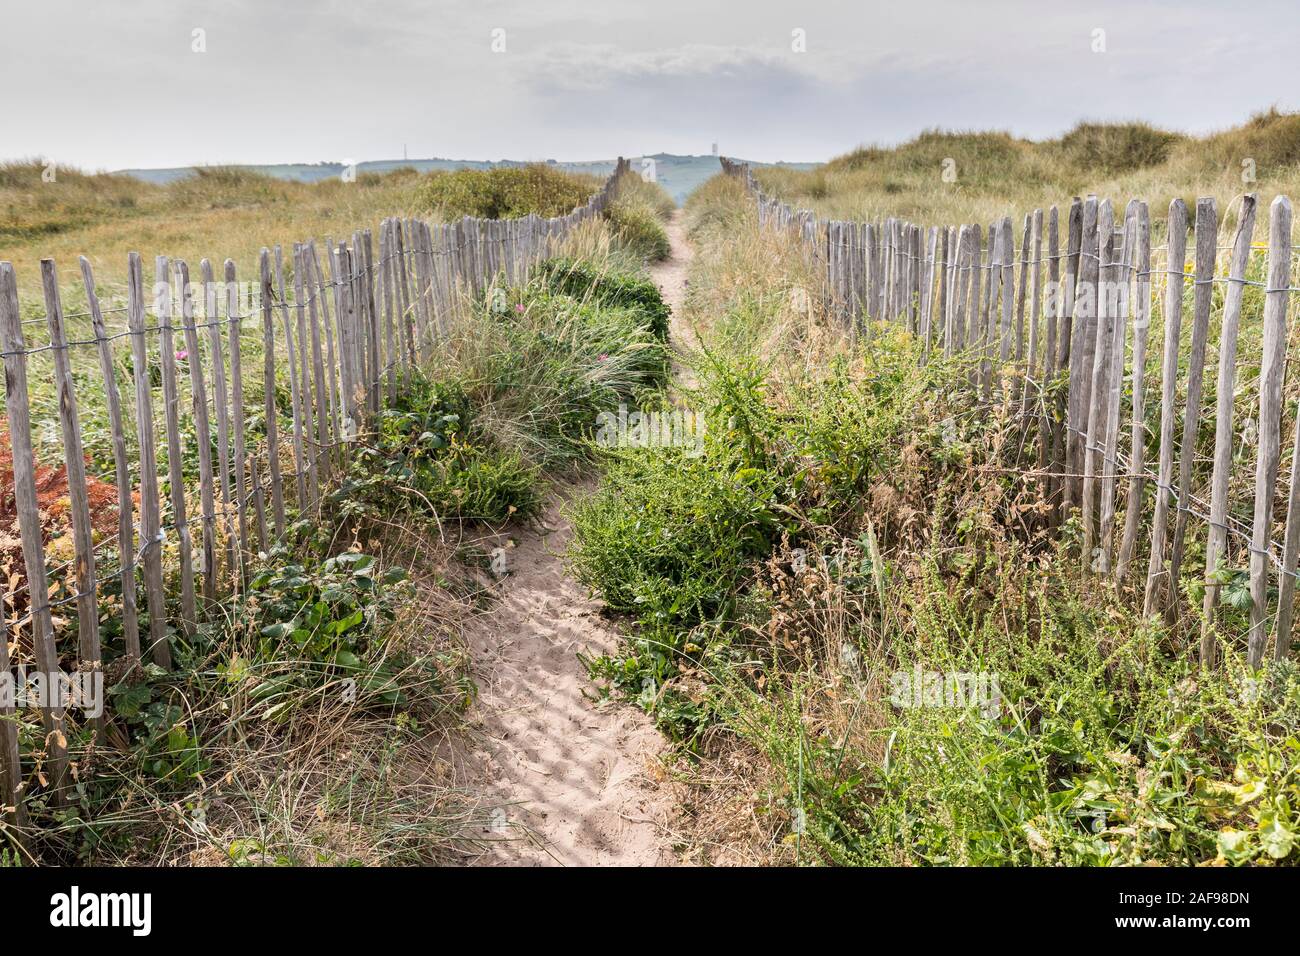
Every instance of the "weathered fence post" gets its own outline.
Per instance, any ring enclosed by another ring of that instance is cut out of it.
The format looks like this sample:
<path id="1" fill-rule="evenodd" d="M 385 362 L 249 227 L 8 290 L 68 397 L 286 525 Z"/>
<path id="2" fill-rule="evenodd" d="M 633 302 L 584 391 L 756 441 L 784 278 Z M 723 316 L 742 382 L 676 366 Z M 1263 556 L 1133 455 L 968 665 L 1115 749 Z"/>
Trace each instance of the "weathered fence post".
<path id="1" fill-rule="evenodd" d="M 1144 615 L 1153 614 L 1162 598 L 1162 589 L 1172 587 L 1165 562 L 1168 514 L 1173 494 L 1174 436 L 1176 417 L 1176 397 L 1186 252 L 1186 207 L 1181 199 L 1174 199 L 1169 206 L 1167 222 L 1167 256 L 1164 339 L 1162 361 L 1161 398 L 1161 418 L 1156 496 L 1151 535 L 1151 549 L 1144 601 Z"/>
<path id="2" fill-rule="evenodd" d="M 1217 252 L 1217 213 L 1214 198 L 1198 199 L 1195 231 L 1196 245 L 1196 263 L 1191 353 L 1188 364 L 1187 400 L 1181 444 L 1174 534 L 1169 563 L 1170 597 L 1175 598 L 1185 543 L 1187 517 L 1190 512 L 1190 501 L 1192 472 L 1195 459 L 1195 440 L 1200 423 L 1204 368 L 1213 290 L 1212 285 Z M 1178 601 L 1170 600 L 1167 608 L 1171 615 L 1177 615 Z"/>
<path id="3" fill-rule="evenodd" d="M 1084 270 L 1089 280 L 1085 286 L 1085 296 L 1090 289 L 1092 293 L 1090 316 L 1095 318 L 1083 342 L 1085 353 L 1091 353 L 1081 366 L 1082 381 L 1090 381 L 1080 423 L 1085 430 L 1082 452 L 1083 470 L 1081 508 L 1082 532 L 1082 560 L 1085 569 L 1090 568 L 1095 572 L 1106 570 L 1105 558 L 1096 547 L 1096 530 L 1097 480 L 1105 428 L 1105 406 L 1108 395 L 1107 385 L 1110 368 L 1110 352 L 1114 337 L 1114 321 L 1107 291 L 1110 287 L 1114 251 L 1113 207 L 1109 198 L 1098 206 L 1096 225 L 1097 257 L 1094 273 Z"/>
<path id="4" fill-rule="evenodd" d="M 215 498 L 211 452 L 211 429 L 208 416 L 206 386 L 191 293 L 190 276 L 187 264 L 181 259 L 176 265 L 181 283 L 181 305 L 182 325 L 187 351 L 186 356 L 191 378 L 191 395 L 199 463 L 201 526 L 200 570 L 202 574 L 204 600 L 210 604 L 216 600 Z"/>
<path id="5" fill-rule="evenodd" d="M 44 258 L 41 262 L 43 290 L 55 370 L 55 378 L 73 537 L 78 619 L 79 669 L 91 673 L 102 672 L 102 656 L 99 637 L 96 566 L 80 419 L 69 356 L 55 262 Z M 95 727 L 102 727 L 102 719 L 95 719 Z"/>
<path id="6" fill-rule="evenodd" d="M 150 631 L 150 646 L 155 663 L 167 670 L 172 666 L 167 634 L 167 616 L 162 574 L 162 548 L 164 537 L 162 533 L 155 430 L 145 322 L 146 310 L 141 258 L 137 252 L 128 255 L 128 326 L 131 340 L 140 473 L 140 547 Z"/>
<path id="7" fill-rule="evenodd" d="M 230 414 L 234 430 L 233 441 L 233 466 L 235 477 L 235 497 L 239 536 L 239 566 L 237 570 L 237 579 L 241 591 L 246 577 L 247 561 L 252 549 L 247 513 L 248 501 L 247 480 L 246 427 L 242 373 L 241 334 L 243 317 L 240 307 L 235 263 L 228 258 L 223 265 L 227 292 L 226 313 L 231 372 Z"/>
<path id="8" fill-rule="evenodd" d="M 292 433 L 291 438 L 295 469 L 294 473 L 296 500 L 299 510 L 304 511 L 307 506 L 306 470 L 303 445 L 304 427 L 303 402 L 297 370 L 297 361 L 293 329 L 283 270 L 283 257 L 281 245 L 274 246 L 274 273 L 276 294 L 279 304 L 284 335 L 291 406 Z M 267 388 L 274 394 L 274 355 L 267 382 Z M 277 535 L 283 532 L 277 529 Z"/>
<path id="9" fill-rule="evenodd" d="M 179 390 L 177 376 L 169 262 L 167 256 L 157 256 L 155 262 L 155 301 L 159 322 L 165 429 L 168 455 L 168 480 L 174 527 L 178 537 L 182 614 L 182 629 L 186 635 L 192 634 L 197 621 L 197 602 L 194 585 L 192 533 L 188 523 L 180 432 Z"/>
<path id="10" fill-rule="evenodd" d="M 1102 476 L 1100 482 L 1100 523 L 1101 572 L 1112 572 L 1112 557 L 1115 552 L 1116 491 L 1118 476 L 1118 451 L 1125 357 L 1125 343 L 1130 309 L 1133 263 L 1136 247 L 1138 200 L 1131 200 L 1126 208 L 1122 250 L 1113 259 L 1110 269 L 1110 284 L 1105 293 L 1108 313 L 1112 318 L 1111 342 L 1108 353 L 1107 393 L 1105 399 L 1104 446 L 1102 452 Z"/>
<path id="11" fill-rule="evenodd" d="M 1267 564 L 1274 489 L 1279 464 L 1282 405 L 1282 382 L 1285 371 L 1287 339 L 1286 319 L 1290 296 L 1292 212 L 1290 200 L 1278 195 L 1271 206 L 1262 360 L 1259 382 L 1260 423 L 1250 564 L 1251 609 L 1248 642 L 1248 663 L 1253 669 L 1261 665 L 1267 642 Z M 1296 581 L 1297 556 L 1300 551 L 1300 421 L 1293 455 L 1281 570 L 1276 628 L 1275 659 L 1282 660 L 1289 653 Z"/>
<path id="12" fill-rule="evenodd" d="M 278 407 L 276 401 L 276 373 L 273 305 L 275 297 L 271 274 L 270 249 L 263 247 L 260 257 L 261 299 L 263 322 L 264 359 L 263 383 L 266 441 L 274 521 L 275 539 L 282 539 L 286 528 L 286 521 L 279 453 L 278 418 Z"/>
<path id="13" fill-rule="evenodd" d="M 1128 473 L 1129 480 L 1123 536 L 1115 570 L 1116 583 L 1123 583 L 1134 555 L 1139 527 L 1146 475 L 1145 456 L 1147 431 L 1145 421 L 1145 370 L 1151 310 L 1151 245 L 1149 212 L 1146 202 L 1140 202 L 1137 211 L 1136 289 L 1133 309 L 1132 410 L 1130 461 Z"/>
<path id="14" fill-rule="evenodd" d="M 302 465 L 306 471 L 305 482 L 306 500 L 300 503 L 301 508 L 317 505 L 319 497 L 319 479 L 317 469 L 320 448 L 312 449 L 314 423 L 319 416 L 319 408 L 313 406 L 312 379 L 312 362 L 307 330 L 303 249 L 300 243 L 295 243 L 292 252 L 293 284 L 295 299 L 294 310 L 297 333 L 290 346 L 298 352 L 297 374 L 300 415 L 298 444 L 302 451 Z"/>
<path id="15" fill-rule="evenodd" d="M 234 586 L 238 559 L 238 544 L 233 517 L 230 481 L 231 456 L 230 445 L 229 398 L 222 344 L 220 306 L 212 265 L 209 259 L 203 258 L 200 263 L 204 295 L 204 315 L 213 374 L 213 406 L 216 412 L 218 448 L 217 473 L 221 504 L 221 527 L 225 536 L 225 550 L 226 572 Z"/>
<path id="16" fill-rule="evenodd" d="M 1234 242 L 1221 326 L 1216 394 L 1215 441 L 1211 488 L 1211 504 L 1206 551 L 1206 574 L 1201 641 L 1201 664 L 1206 667 L 1212 665 L 1216 656 L 1215 623 L 1220 590 L 1215 577 L 1220 559 L 1227 553 L 1228 494 L 1233 450 L 1233 412 L 1237 348 L 1241 309 L 1256 215 L 1256 198 L 1252 193 L 1242 197 L 1237 233 Z"/>
<path id="17" fill-rule="evenodd" d="M 10 263 L 0 261 L 0 332 L 3 336 L 3 348 L 6 392 L 5 397 L 12 457 L 14 506 L 17 513 L 27 581 L 33 646 L 37 663 L 48 685 L 64 679 L 55 644 L 42 530 L 35 474 L 35 459 L 32 445 L 27 370 L 27 352 L 22 330 L 15 274 Z M 59 807 L 66 803 L 65 789 L 68 783 L 68 763 L 64 708 L 47 702 L 41 709 L 50 772 L 52 801 Z"/>
<path id="18" fill-rule="evenodd" d="M 1096 330 L 1096 288 L 1100 262 L 1097 225 L 1098 203 L 1095 196 L 1089 196 L 1082 206 L 1080 241 L 1073 303 L 1066 427 L 1066 470 L 1068 474 L 1064 506 L 1067 512 L 1081 501 L 1084 478 L 1087 426 Z"/>
<path id="19" fill-rule="evenodd" d="M 118 542 L 124 648 L 127 658 L 136 663 L 141 658 L 135 574 L 134 505 L 131 493 L 130 464 L 127 453 L 120 398 L 111 341 L 107 333 L 96 289 L 92 267 L 83 255 L 79 260 L 104 382 L 115 468 L 115 478 L 118 494 Z"/>

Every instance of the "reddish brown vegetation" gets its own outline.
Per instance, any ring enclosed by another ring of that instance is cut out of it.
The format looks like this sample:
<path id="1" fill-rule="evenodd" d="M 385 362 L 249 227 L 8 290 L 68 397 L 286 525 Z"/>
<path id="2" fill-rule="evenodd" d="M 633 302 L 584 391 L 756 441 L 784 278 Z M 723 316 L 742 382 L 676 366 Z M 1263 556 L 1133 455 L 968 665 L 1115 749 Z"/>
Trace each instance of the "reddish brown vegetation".
<path id="1" fill-rule="evenodd" d="M 25 589 L 26 579 L 15 500 L 12 452 L 7 429 L 0 425 L 0 571 L 4 576 L 5 591 L 10 594 Z M 36 464 L 37 497 L 42 520 L 43 541 L 57 553 L 47 556 L 47 563 L 56 568 L 64 563 L 63 554 L 71 557 L 70 541 L 65 545 L 62 540 L 71 536 L 71 506 L 68 489 L 66 465 L 53 466 Z M 88 476 L 87 489 L 93 527 L 99 536 L 115 534 L 118 520 L 116 485 Z M 14 611 L 26 606 L 26 600 L 14 601 Z"/>

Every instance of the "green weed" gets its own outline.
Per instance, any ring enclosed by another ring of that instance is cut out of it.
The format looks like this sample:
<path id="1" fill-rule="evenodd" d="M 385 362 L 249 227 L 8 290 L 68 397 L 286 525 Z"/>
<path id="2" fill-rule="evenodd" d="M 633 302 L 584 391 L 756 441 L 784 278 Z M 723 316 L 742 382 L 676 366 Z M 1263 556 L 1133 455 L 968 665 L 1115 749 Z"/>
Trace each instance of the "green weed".
<path id="1" fill-rule="evenodd" d="M 417 202 L 422 208 L 450 218 L 469 216 L 492 219 L 516 218 L 534 213 L 544 218 L 562 216 L 585 203 L 601 186 L 600 179 L 567 173 L 543 164 L 532 164 L 519 167 L 500 167 L 486 170 L 464 169 L 428 173 L 418 191 Z"/>

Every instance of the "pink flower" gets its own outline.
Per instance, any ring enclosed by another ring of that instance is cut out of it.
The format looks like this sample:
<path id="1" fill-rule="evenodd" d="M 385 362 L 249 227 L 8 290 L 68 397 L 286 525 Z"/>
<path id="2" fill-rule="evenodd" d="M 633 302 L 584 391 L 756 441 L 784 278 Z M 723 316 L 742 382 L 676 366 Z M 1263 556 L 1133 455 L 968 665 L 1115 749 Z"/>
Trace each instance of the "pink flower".
<path id="1" fill-rule="evenodd" d="M 608 353 L 602 353 L 598 358 L 598 362 L 604 362 L 609 358 Z"/>
<path id="2" fill-rule="evenodd" d="M 188 358 L 188 354 L 187 350 L 178 350 L 175 354 L 176 359 L 183 361 Z"/>
<path id="3" fill-rule="evenodd" d="M 521 303 L 517 303 L 514 310 L 518 313 L 523 313 L 525 310 L 525 306 Z"/>

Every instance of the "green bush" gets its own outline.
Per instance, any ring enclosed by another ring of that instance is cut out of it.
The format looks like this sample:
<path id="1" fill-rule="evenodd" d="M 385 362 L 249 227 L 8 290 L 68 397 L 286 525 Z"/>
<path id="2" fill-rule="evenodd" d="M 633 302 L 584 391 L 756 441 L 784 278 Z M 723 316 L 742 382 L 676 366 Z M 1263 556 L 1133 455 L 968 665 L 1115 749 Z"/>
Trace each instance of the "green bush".
<path id="1" fill-rule="evenodd" d="M 647 207 L 659 220 L 667 221 L 677 209 L 677 204 L 670 193 L 655 181 L 646 179 L 639 175 L 628 175 L 619 179 L 614 197 L 618 200 Z"/>
<path id="2" fill-rule="evenodd" d="M 600 181 L 594 177 L 574 175 L 544 164 L 531 164 L 523 167 L 499 167 L 485 170 L 469 169 L 430 172 L 417 192 L 417 202 L 421 208 L 449 217 L 469 216 L 493 219 L 517 218 L 533 213 L 545 218 L 566 215 L 575 208 L 584 205 L 591 196 L 600 189 Z"/>
<path id="3" fill-rule="evenodd" d="M 419 470 L 415 488 L 435 514 L 463 519 L 496 522 L 512 518 L 529 518 L 541 512 L 541 497 L 539 491 L 540 474 L 538 469 L 525 463 L 513 452 L 474 446 L 454 448 L 453 454 L 431 461 Z"/>
<path id="4" fill-rule="evenodd" d="M 657 640 L 684 646 L 687 632 L 731 611 L 752 574 L 754 562 L 767 557 L 784 534 L 797 539 L 838 523 L 850 528 L 861 512 L 870 482 L 894 471 L 918 395 L 930 387 L 929 372 L 918 367 L 905 336 L 882 339 L 882 360 L 869 370 L 844 360 L 833 363 L 778 401 L 769 386 L 770 367 L 754 357 L 722 361 L 712 355 L 700 369 L 701 387 L 692 395 L 707 426 L 697 456 L 676 448 L 651 448 L 615 453 L 596 493 L 575 507 L 571 557 L 576 575 L 614 609 L 633 615 L 642 627 L 656 629 Z"/>
<path id="5" fill-rule="evenodd" d="M 534 335 L 585 365 L 596 365 L 602 374 L 593 377 L 585 367 L 583 377 L 597 379 L 621 398 L 627 398 L 640 391 L 656 388 L 666 382 L 670 365 L 669 352 L 641 305 L 613 303 L 595 297 L 579 298 L 569 294 L 552 292 L 542 286 L 526 292 L 523 311 L 507 315 L 507 329 L 521 345 Z"/>
<path id="6" fill-rule="evenodd" d="M 487 437 L 474 427 L 470 400 L 459 383 L 432 380 L 414 371 L 399 391 L 398 401 L 383 411 L 379 421 L 376 444 L 360 453 L 348 479 L 334 496 L 341 502 L 357 502 L 429 513 L 443 519 L 500 521 L 512 517 L 529 517 L 540 511 L 539 469 L 525 464 L 515 452 L 492 447 Z"/>
<path id="7" fill-rule="evenodd" d="M 663 307 L 657 291 L 621 274 L 598 275 L 576 264 L 564 274 L 591 275 L 590 294 L 579 297 L 557 291 L 550 272 L 521 290 L 491 290 L 457 333 L 461 338 L 448 353 L 455 363 L 440 370 L 438 380 L 416 371 L 404 383 L 396 402 L 381 413 L 374 447 L 364 449 L 339 497 L 344 502 L 380 503 L 430 512 L 442 517 L 496 521 L 536 514 L 540 508 L 539 482 L 543 471 L 588 457 L 598 415 L 659 387 L 667 376 L 669 361 L 657 314 L 645 306 Z"/>
<path id="8" fill-rule="evenodd" d="M 666 376 L 669 364 L 665 343 L 653 333 L 643 312 L 635 305 L 612 305 L 592 297 L 579 298 L 552 291 L 543 279 L 523 290 L 492 297 L 486 308 L 473 315 L 455 352 L 458 362 L 456 374 L 463 382 L 474 405 L 480 431 L 500 447 L 510 449 L 545 470 L 587 458 L 599 414 L 658 388 Z"/>
<path id="9" fill-rule="evenodd" d="M 601 594 L 606 603 L 616 610 L 632 614 L 644 625 L 690 628 L 727 608 L 751 561 L 769 551 L 780 526 L 773 509 L 773 486 L 769 476 L 757 469 L 721 469 L 717 461 L 691 457 L 683 451 L 659 449 L 626 453 L 612 461 L 597 492 L 574 507 L 575 538 L 569 556 L 578 579 Z"/>
<path id="10" fill-rule="evenodd" d="M 259 618 L 257 659 L 269 661 L 292 658 L 331 665 L 347 673 L 359 673 L 376 650 L 376 644 L 386 625 L 394 621 L 400 588 L 394 587 L 407 579 L 402 568 L 390 568 L 380 573 L 374 557 L 350 550 L 321 560 L 289 561 L 287 549 L 277 549 L 250 582 L 249 596 Z M 269 695 L 284 690 L 281 682 L 263 682 L 256 693 Z M 241 665 L 237 659 L 223 666 L 232 675 Z M 285 677 L 293 684 L 302 675 L 302 671 Z"/>
<path id="11" fill-rule="evenodd" d="M 1109 123 L 1105 124 L 1082 122 L 1063 135 L 1057 143 L 1061 156 L 1077 168 L 1102 171 L 1108 174 L 1156 166 L 1164 162 L 1175 146 L 1186 141 L 1185 136 L 1155 128 L 1145 123 Z"/>
<path id="12" fill-rule="evenodd" d="M 378 432 L 380 446 L 387 449 L 410 449 L 416 454 L 427 456 L 436 455 L 450 448 L 457 437 L 465 434 L 471 422 L 471 410 L 469 400 L 460 383 L 432 380 L 415 370 L 409 374 L 395 401 L 388 404 L 381 415 Z"/>
<path id="13" fill-rule="evenodd" d="M 670 310 L 654 283 L 639 275 L 595 268 L 587 262 L 565 258 L 554 258 L 539 264 L 539 275 L 551 291 L 570 295 L 581 299 L 588 298 L 607 305 L 633 307 L 642 311 L 647 325 L 660 341 L 667 341 Z"/>
<path id="14" fill-rule="evenodd" d="M 670 240 L 654 209 L 642 202 L 620 198 L 612 203 L 606 211 L 606 216 L 619 240 L 636 255 L 644 260 L 659 261 L 667 259 L 671 252 Z"/>

